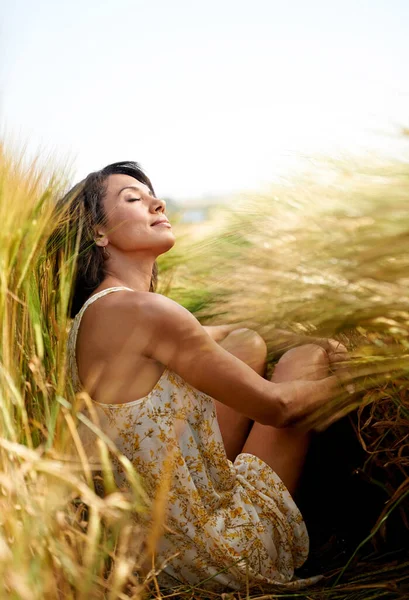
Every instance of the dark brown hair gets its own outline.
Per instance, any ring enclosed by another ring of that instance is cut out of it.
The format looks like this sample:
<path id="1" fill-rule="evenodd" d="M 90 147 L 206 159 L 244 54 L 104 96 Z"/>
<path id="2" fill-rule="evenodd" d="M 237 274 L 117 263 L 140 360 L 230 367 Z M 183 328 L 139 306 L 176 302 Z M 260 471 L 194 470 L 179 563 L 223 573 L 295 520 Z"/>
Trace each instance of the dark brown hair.
<path id="1" fill-rule="evenodd" d="M 106 191 L 106 179 L 113 174 L 123 174 L 128 175 L 147 185 L 154 196 L 155 194 L 151 182 L 137 162 L 125 161 L 111 164 L 98 171 L 90 173 L 85 179 L 76 185 L 56 204 L 56 226 L 48 242 L 48 254 L 52 261 L 53 274 L 57 286 L 62 261 L 76 259 L 70 309 L 70 316 L 74 317 L 87 299 L 102 282 L 105 276 L 104 259 L 102 249 L 95 244 L 95 228 L 106 223 L 106 217 L 103 207 L 103 201 Z M 157 266 L 155 261 L 151 279 L 150 292 L 155 290 L 157 279 Z"/>

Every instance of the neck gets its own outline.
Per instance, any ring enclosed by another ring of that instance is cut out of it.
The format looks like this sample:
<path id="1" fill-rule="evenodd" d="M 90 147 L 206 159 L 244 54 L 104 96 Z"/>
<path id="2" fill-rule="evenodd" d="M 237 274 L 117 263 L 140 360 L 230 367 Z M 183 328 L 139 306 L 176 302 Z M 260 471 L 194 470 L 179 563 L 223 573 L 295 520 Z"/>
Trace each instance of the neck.
<path id="1" fill-rule="evenodd" d="M 140 291 L 149 292 L 152 275 L 152 269 L 156 258 L 151 255 L 143 255 L 139 252 L 137 256 L 130 254 L 121 254 L 119 257 L 115 249 L 109 249 L 111 255 L 105 264 L 106 276 L 104 280 L 104 285 L 115 286 L 119 285 L 129 287 L 136 291 Z"/>

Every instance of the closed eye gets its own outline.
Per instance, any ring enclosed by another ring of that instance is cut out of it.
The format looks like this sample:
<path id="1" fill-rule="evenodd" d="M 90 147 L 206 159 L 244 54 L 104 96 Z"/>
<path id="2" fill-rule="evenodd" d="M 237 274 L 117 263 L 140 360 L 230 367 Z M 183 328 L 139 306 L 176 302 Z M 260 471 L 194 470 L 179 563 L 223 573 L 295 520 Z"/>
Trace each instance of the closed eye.
<path id="1" fill-rule="evenodd" d="M 126 202 L 130 202 L 139 201 L 142 199 L 140 198 L 130 198 L 126 200 L 128 201 Z"/>

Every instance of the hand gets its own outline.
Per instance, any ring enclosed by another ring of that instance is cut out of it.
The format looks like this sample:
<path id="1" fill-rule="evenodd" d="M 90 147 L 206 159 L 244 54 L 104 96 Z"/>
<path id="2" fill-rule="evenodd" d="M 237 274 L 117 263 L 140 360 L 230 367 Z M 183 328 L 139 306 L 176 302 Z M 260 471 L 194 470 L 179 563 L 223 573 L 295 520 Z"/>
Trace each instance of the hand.
<path id="1" fill-rule="evenodd" d="M 327 353 L 330 365 L 336 369 L 339 362 L 340 363 L 349 360 L 349 354 L 347 348 L 340 342 L 336 340 L 332 339 L 325 339 L 323 346 Z"/>
<path id="2" fill-rule="evenodd" d="M 315 429 L 319 426 L 322 421 L 326 421 L 334 415 L 334 412 L 338 412 L 334 405 L 337 401 L 342 391 L 338 378 L 334 375 L 323 379 L 313 380 L 296 380 L 291 382 L 278 384 L 284 400 L 283 418 L 277 427 L 298 427 L 307 431 Z"/>
<path id="3" fill-rule="evenodd" d="M 275 368 L 272 381 L 286 381 L 284 392 L 285 404 L 284 419 L 280 426 L 292 426 L 296 425 L 306 429 L 321 430 L 353 409 L 350 396 L 345 396 L 347 390 L 341 384 L 349 379 L 344 367 L 337 366 L 341 363 L 345 364 L 348 354 L 345 347 L 335 340 L 321 339 L 319 344 L 308 344 L 300 346 L 289 351 L 279 360 Z M 336 376 L 330 376 L 330 370 L 336 371 Z"/>

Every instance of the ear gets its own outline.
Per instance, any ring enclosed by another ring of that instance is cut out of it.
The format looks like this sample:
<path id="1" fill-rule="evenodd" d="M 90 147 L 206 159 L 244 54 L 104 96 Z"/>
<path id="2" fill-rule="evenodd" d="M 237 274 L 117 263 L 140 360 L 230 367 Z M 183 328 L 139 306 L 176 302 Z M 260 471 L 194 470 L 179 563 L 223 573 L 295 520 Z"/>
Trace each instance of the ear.
<path id="1" fill-rule="evenodd" d="M 98 231 L 95 231 L 95 241 L 96 245 L 100 247 L 104 247 L 107 246 L 109 241 L 104 232 L 100 230 L 96 230 Z"/>

